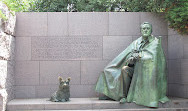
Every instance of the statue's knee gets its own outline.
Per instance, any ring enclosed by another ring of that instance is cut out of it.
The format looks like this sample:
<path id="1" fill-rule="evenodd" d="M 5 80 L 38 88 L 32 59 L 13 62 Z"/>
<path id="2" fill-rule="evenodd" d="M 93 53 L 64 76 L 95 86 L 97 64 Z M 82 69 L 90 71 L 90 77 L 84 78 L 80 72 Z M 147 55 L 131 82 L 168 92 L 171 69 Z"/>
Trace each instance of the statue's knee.
<path id="1" fill-rule="evenodd" d="M 129 68 L 129 66 L 123 66 L 122 69 L 122 71 L 127 71 Z"/>
<path id="2" fill-rule="evenodd" d="M 123 66 L 122 69 L 122 73 L 126 74 L 128 76 L 132 77 L 133 71 L 133 69 L 131 67 L 127 66 Z"/>

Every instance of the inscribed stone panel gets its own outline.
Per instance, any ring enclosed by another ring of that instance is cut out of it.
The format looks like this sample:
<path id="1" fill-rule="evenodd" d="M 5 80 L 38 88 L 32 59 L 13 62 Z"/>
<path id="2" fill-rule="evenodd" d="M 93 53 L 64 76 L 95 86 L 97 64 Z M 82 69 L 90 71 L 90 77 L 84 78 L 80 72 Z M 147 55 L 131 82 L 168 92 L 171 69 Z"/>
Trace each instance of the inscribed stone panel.
<path id="1" fill-rule="evenodd" d="M 32 60 L 98 60 L 102 59 L 102 37 L 98 36 L 94 36 L 96 37 L 70 37 L 52 38 L 48 37 L 48 38 L 43 37 L 37 38 L 32 38 Z"/>

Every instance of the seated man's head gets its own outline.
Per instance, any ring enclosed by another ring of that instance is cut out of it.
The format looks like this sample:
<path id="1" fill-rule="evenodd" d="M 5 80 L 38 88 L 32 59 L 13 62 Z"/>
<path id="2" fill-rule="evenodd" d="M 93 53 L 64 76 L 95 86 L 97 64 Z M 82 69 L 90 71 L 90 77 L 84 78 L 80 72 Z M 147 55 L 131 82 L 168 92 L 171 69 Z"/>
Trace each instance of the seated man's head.
<path id="1" fill-rule="evenodd" d="M 143 37 L 149 37 L 151 35 L 152 31 L 152 25 L 148 22 L 144 22 L 143 24 L 142 22 L 140 29 Z"/>

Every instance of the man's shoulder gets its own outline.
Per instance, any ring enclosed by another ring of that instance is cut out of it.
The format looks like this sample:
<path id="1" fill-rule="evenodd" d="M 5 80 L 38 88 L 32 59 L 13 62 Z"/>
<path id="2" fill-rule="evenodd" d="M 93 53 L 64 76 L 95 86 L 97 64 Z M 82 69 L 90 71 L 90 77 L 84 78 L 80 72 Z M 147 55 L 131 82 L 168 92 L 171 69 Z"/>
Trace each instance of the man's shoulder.
<path id="1" fill-rule="evenodd" d="M 142 37 L 138 37 L 137 39 L 132 42 L 141 41 L 142 39 Z"/>
<path id="2" fill-rule="evenodd" d="M 162 40 L 162 36 L 156 36 L 158 37 L 154 37 L 156 41 L 161 42 Z"/>
<path id="3" fill-rule="evenodd" d="M 161 36 L 157 37 L 152 35 L 149 41 L 150 42 L 154 41 L 158 43 L 159 42 L 161 42 L 162 37 Z M 135 40 L 131 43 L 134 43 L 139 44 L 142 40 L 142 36 L 140 37 L 139 37 Z"/>

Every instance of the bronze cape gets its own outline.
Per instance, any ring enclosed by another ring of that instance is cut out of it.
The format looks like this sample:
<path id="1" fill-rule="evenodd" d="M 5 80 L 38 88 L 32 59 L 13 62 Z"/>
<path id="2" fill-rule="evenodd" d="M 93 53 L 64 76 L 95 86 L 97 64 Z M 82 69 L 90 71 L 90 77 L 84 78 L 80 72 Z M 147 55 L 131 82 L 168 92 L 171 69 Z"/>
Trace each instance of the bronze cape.
<path id="1" fill-rule="evenodd" d="M 122 52 L 105 67 L 103 73 L 100 75 L 96 85 L 96 92 L 102 93 L 107 96 L 114 100 L 118 101 L 123 97 L 125 97 L 127 102 L 134 102 L 137 104 L 146 106 L 151 107 L 158 107 L 158 103 L 159 101 L 163 103 L 164 103 L 169 100 L 166 96 L 167 85 L 166 74 L 166 63 L 164 53 L 161 44 L 161 38 L 157 38 L 152 36 L 149 40 L 148 43 L 143 45 L 143 41 L 142 37 L 139 38 L 132 43 Z M 132 50 L 139 50 L 139 54 L 141 57 L 140 59 L 136 61 L 136 63 L 134 67 L 134 71 L 128 91 L 128 94 L 125 95 L 123 92 L 126 92 L 124 88 L 123 87 L 126 82 L 126 78 L 124 81 L 121 71 L 122 67 L 127 65 L 127 61 L 131 54 Z"/>

